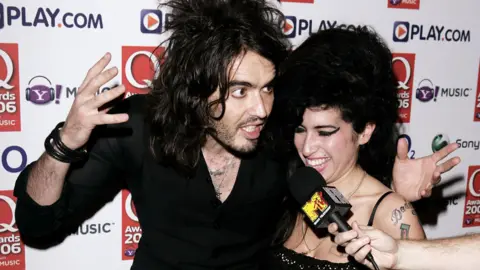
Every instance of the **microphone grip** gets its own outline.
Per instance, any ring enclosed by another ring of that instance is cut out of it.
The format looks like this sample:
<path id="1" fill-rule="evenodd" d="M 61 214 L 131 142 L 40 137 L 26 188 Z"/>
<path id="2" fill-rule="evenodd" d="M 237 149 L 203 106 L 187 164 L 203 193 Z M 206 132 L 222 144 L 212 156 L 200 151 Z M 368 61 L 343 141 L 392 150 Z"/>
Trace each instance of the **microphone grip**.
<path id="1" fill-rule="evenodd" d="M 337 224 L 339 233 L 340 232 L 346 232 L 352 230 L 351 226 L 347 223 L 343 217 L 336 212 L 333 212 L 330 217 L 330 220 L 335 223 Z M 367 255 L 367 259 L 371 262 L 375 270 L 379 270 L 379 268 L 374 259 L 371 253 L 368 253 Z"/>
<path id="2" fill-rule="evenodd" d="M 343 217 L 336 212 L 333 212 L 330 217 L 330 220 L 335 223 L 337 224 L 339 232 L 346 232 L 352 230 L 351 226 L 347 223 Z"/>

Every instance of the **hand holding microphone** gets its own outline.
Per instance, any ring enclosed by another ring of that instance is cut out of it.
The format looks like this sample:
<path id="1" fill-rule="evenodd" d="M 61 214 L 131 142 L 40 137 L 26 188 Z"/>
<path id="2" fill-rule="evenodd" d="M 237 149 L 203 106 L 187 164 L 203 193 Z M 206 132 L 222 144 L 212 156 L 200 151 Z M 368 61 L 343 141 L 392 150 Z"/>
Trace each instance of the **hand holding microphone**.
<path id="1" fill-rule="evenodd" d="M 321 174 L 311 167 L 303 167 L 298 169 L 290 179 L 288 183 L 291 195 L 301 206 L 303 212 L 307 218 L 308 223 L 316 229 L 327 228 L 329 224 L 333 222 L 337 224 L 339 232 L 347 232 L 353 230 L 346 221 L 344 217 L 347 212 L 351 209 L 351 205 L 336 188 L 326 186 L 326 182 L 323 178 Z M 371 253 L 368 253 L 367 258 L 372 264 L 375 270 L 379 269 L 375 262 Z"/>

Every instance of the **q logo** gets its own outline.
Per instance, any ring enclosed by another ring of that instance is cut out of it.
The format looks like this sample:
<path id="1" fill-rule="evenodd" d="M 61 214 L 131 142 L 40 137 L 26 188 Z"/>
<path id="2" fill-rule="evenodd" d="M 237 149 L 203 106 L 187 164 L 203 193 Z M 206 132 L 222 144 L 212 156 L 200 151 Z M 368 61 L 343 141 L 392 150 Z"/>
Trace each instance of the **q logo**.
<path id="1" fill-rule="evenodd" d="M 129 193 L 125 201 L 125 211 L 128 217 L 133 221 L 138 222 L 138 218 L 135 209 L 135 207 L 132 201 L 132 195 L 130 194 Z"/>
<path id="2" fill-rule="evenodd" d="M 431 146 L 432 150 L 434 153 L 440 150 L 446 146 L 451 142 L 446 134 L 438 134 L 433 138 Z"/>
<path id="3" fill-rule="evenodd" d="M 414 159 L 415 152 L 416 151 L 412 149 L 412 141 L 409 135 L 405 134 L 401 134 L 398 139 L 405 138 L 407 140 L 408 148 L 408 156 L 410 159 Z"/>
<path id="4" fill-rule="evenodd" d="M 9 90 L 13 89 L 14 86 L 10 85 L 9 83 L 12 78 L 14 74 L 14 65 L 12 60 L 9 55 L 5 51 L 0 49 L 0 58 L 2 58 L 5 63 L 6 70 L 6 74 L 4 78 L 0 78 L 0 88 L 5 88 L 3 89 Z"/>
<path id="5" fill-rule="evenodd" d="M 12 217 L 10 221 L 6 223 L 0 223 L 0 233 L 9 232 L 14 233 L 18 231 L 18 229 L 14 227 L 16 223 L 15 218 L 15 209 L 16 205 L 15 201 L 11 198 L 5 195 L 0 195 L 0 201 L 1 201 L 5 202 L 8 206 L 11 212 Z"/>
<path id="6" fill-rule="evenodd" d="M 138 51 L 134 53 L 128 58 L 126 63 L 125 66 L 125 75 L 129 83 L 134 87 L 139 89 L 152 88 L 152 81 L 149 79 L 143 79 L 143 84 L 137 81 L 133 74 L 133 63 L 136 58 L 141 55 L 148 58 L 152 63 L 156 71 L 155 70 L 154 78 L 158 77 L 158 75 L 160 71 L 160 65 L 158 60 L 155 55 L 151 52 L 142 50 L 143 51 Z"/>

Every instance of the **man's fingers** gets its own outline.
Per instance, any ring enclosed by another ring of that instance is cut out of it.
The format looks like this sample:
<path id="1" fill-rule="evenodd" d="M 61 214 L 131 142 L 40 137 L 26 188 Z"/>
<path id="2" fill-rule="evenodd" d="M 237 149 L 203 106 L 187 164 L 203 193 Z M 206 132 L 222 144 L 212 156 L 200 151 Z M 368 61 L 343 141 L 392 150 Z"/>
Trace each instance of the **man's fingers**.
<path id="1" fill-rule="evenodd" d="M 328 228 L 328 232 L 333 235 L 337 235 L 338 233 L 338 227 L 336 223 L 332 223 L 330 224 L 329 224 Z"/>
<path id="2" fill-rule="evenodd" d="M 91 117 L 91 122 L 94 126 L 95 125 L 116 124 L 125 122 L 129 120 L 128 114 L 122 113 L 124 114 L 99 114 L 92 116 Z"/>
<path id="3" fill-rule="evenodd" d="M 439 173 L 440 174 L 446 172 L 447 172 L 460 163 L 461 161 L 460 157 L 454 157 L 437 166 L 437 167 L 435 171 Z"/>
<path id="4" fill-rule="evenodd" d="M 397 158 L 401 160 L 407 160 L 408 158 L 408 141 L 404 138 L 402 138 L 398 140 L 397 147 Z"/>
<path id="5" fill-rule="evenodd" d="M 350 230 L 350 231 L 337 234 L 334 239 L 334 242 L 338 245 L 344 246 L 346 243 L 357 237 L 358 237 L 358 233 L 356 231 L 352 230 Z"/>
<path id="6" fill-rule="evenodd" d="M 91 79 L 96 76 L 105 69 L 105 68 L 109 63 L 111 59 L 111 55 L 110 53 L 106 53 L 103 57 L 98 60 L 89 70 L 85 78 L 78 89 L 78 92 L 81 92 Z"/>
<path id="7" fill-rule="evenodd" d="M 348 254 L 353 256 L 355 254 L 364 246 L 369 244 L 371 240 L 370 239 L 368 236 L 364 236 L 360 237 L 354 241 L 350 242 L 345 248 L 345 252 Z"/>
<path id="8" fill-rule="evenodd" d="M 118 74 L 118 70 L 115 66 L 111 68 L 106 70 L 91 79 L 84 88 L 81 93 L 77 95 L 77 98 L 80 98 L 86 101 L 90 99 L 92 95 L 94 95 L 99 89 L 102 86 L 106 83 L 111 80 Z M 109 91 L 104 91 L 107 92 Z"/>
<path id="9" fill-rule="evenodd" d="M 444 147 L 438 151 L 433 154 L 434 161 L 437 162 L 441 160 L 457 149 L 459 147 L 457 143 L 450 143 L 450 144 Z"/>
<path id="10" fill-rule="evenodd" d="M 425 189 L 427 190 L 423 190 L 421 193 L 422 197 L 426 198 L 431 196 L 432 192 L 432 190 L 430 189 Z"/>
<path id="11" fill-rule="evenodd" d="M 93 99 L 89 100 L 87 104 L 84 104 L 87 106 L 92 109 L 97 109 L 109 102 L 115 99 L 121 95 L 125 92 L 125 86 L 121 85 L 95 96 Z"/>
<path id="12" fill-rule="evenodd" d="M 371 250 L 372 249 L 370 245 L 365 245 L 367 246 L 364 246 L 353 256 L 357 262 L 364 264 L 366 262 L 366 258 L 368 254 Z"/>

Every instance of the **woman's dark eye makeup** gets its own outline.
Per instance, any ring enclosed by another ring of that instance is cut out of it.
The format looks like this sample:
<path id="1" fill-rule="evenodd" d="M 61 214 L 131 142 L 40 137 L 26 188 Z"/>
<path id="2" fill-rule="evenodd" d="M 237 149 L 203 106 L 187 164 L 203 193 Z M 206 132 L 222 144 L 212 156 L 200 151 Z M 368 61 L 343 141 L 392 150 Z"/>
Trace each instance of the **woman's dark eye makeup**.
<path id="1" fill-rule="evenodd" d="M 318 135 L 327 137 L 332 135 L 339 131 L 340 127 L 328 126 L 318 126 L 320 127 L 315 127 L 318 131 Z M 302 133 L 306 131 L 304 127 L 300 126 L 295 129 L 295 133 Z M 319 129 L 321 130 L 318 130 Z"/>

